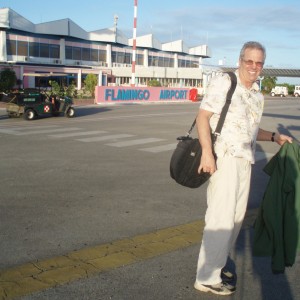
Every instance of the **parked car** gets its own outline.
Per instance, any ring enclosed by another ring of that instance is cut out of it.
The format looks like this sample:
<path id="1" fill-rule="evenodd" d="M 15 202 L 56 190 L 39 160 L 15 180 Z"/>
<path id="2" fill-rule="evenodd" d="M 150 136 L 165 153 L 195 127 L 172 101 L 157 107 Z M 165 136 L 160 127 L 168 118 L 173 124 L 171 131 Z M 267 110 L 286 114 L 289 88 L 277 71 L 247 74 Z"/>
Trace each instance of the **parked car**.
<path id="1" fill-rule="evenodd" d="M 299 97 L 300 95 L 300 86 L 295 86 L 294 92 L 294 96 L 297 97 Z"/>
<path id="2" fill-rule="evenodd" d="M 53 95 L 49 95 L 38 92 L 32 92 L 30 93 L 18 93 L 9 95 L 11 99 L 7 104 L 7 113 L 9 117 L 18 117 L 23 116 L 27 120 L 32 120 L 38 117 L 51 116 L 57 116 L 63 114 L 67 117 L 75 117 L 75 110 L 72 105 L 73 105 L 73 100 L 68 97 L 61 98 Z"/>
<path id="3" fill-rule="evenodd" d="M 284 86 L 275 86 L 271 91 L 271 93 L 270 93 L 272 97 L 277 96 L 284 97 L 288 96 L 288 88 Z"/>

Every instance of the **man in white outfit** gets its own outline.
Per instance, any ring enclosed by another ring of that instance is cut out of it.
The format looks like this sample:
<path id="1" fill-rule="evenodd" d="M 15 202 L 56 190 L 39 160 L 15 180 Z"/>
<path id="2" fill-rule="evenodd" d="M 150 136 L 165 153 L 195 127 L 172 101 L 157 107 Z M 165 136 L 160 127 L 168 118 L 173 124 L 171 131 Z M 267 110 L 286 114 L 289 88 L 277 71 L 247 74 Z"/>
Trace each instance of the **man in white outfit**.
<path id="1" fill-rule="evenodd" d="M 218 137 L 213 150 L 218 158 L 215 162 L 212 145 L 211 134 L 215 129 L 219 119 L 221 111 L 226 101 L 226 96 L 231 84 L 229 75 L 225 73 L 212 78 L 209 84 L 204 98 L 201 103 L 197 119 L 197 127 L 199 139 L 203 151 L 198 172 L 207 172 L 211 174 L 207 191 L 207 209 L 205 217 L 205 226 L 199 255 L 196 280 L 194 286 L 198 291 L 209 292 L 220 295 L 231 295 L 236 289 L 233 282 L 234 277 L 232 273 L 223 271 L 229 254 L 237 238 L 244 218 L 248 200 L 250 186 L 251 166 L 254 162 L 254 158 L 256 141 L 271 141 L 283 145 L 286 141 L 293 142 L 291 137 L 281 134 L 264 130 L 259 127 L 263 111 L 264 98 L 256 81 L 262 71 L 266 56 L 265 48 L 259 42 L 248 42 L 243 45 L 240 53 L 238 70 L 236 70 L 237 84 L 221 133 Z"/>

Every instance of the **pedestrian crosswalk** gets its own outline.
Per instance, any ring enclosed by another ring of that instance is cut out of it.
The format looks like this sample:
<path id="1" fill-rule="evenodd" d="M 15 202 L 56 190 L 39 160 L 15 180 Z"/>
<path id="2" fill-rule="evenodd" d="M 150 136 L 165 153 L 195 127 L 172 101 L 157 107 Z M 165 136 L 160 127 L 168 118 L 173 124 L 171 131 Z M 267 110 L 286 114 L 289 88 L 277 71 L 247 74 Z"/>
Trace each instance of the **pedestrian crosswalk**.
<path id="1" fill-rule="evenodd" d="M 114 133 L 103 130 L 85 130 L 84 128 L 76 127 L 61 127 L 57 125 L 42 125 L 40 126 L 27 126 L 23 127 L 13 126 L 0 126 L 0 134 L 19 136 L 37 136 L 42 135 L 51 139 L 59 140 L 60 139 L 71 139 L 83 143 L 97 143 L 102 142 L 105 146 L 118 148 L 129 147 L 134 147 L 135 150 L 147 152 L 155 154 L 163 152 L 173 151 L 176 147 L 177 143 L 171 143 L 165 139 L 154 137 L 142 137 L 129 133 Z M 256 152 L 256 161 L 267 160 L 273 156 L 273 153 L 259 152 Z"/>
<path id="2" fill-rule="evenodd" d="M 163 145 L 160 144 L 155 146 L 145 148 L 141 148 L 143 144 L 149 146 L 149 144 L 162 143 L 166 141 L 165 139 L 153 137 L 139 137 L 134 134 L 128 133 L 114 133 L 103 130 L 85 130 L 84 128 L 76 127 L 61 127 L 57 125 L 46 125 L 44 126 L 13 127 L 0 126 L 0 134 L 4 134 L 18 136 L 28 136 L 26 135 L 35 136 L 42 135 L 51 139 L 59 140 L 60 139 L 70 139 L 84 143 L 97 143 L 102 142 L 106 146 L 118 148 L 129 147 L 135 147 L 136 150 L 149 152 L 152 153 L 171 151 L 176 148 L 176 143 Z"/>

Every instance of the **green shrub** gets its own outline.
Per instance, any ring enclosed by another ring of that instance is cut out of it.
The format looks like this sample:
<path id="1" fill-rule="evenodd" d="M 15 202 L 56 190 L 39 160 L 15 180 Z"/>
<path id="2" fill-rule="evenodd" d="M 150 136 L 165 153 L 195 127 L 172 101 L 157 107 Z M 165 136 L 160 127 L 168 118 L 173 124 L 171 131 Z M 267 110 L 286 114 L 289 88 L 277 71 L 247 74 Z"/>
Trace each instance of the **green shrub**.
<path id="1" fill-rule="evenodd" d="M 7 68 L 1 71 L 0 72 L 0 92 L 10 92 L 16 84 L 17 80 L 16 74 L 14 70 Z"/>
<path id="2" fill-rule="evenodd" d="M 94 74 L 88 74 L 85 79 L 84 81 L 85 89 L 90 93 L 92 97 L 94 97 L 95 89 L 95 88 L 97 84 L 98 79 L 96 75 Z"/>
<path id="3" fill-rule="evenodd" d="M 154 79 L 150 80 L 149 80 L 147 84 L 149 87 L 161 87 L 162 86 L 160 82 L 158 80 Z"/>

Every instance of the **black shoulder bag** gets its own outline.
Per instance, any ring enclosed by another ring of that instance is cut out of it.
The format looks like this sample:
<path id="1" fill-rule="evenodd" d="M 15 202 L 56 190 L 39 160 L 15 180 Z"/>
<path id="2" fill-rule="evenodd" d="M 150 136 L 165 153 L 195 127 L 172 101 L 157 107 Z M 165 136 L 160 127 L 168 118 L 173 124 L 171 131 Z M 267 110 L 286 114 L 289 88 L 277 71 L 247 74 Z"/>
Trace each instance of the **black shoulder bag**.
<path id="1" fill-rule="evenodd" d="M 209 178 L 211 174 L 204 172 L 198 173 L 198 170 L 201 158 L 202 151 L 200 143 L 198 138 L 189 137 L 196 123 L 196 117 L 193 123 L 191 127 L 186 136 L 182 136 L 177 138 L 178 142 L 177 146 L 172 155 L 170 163 L 170 175 L 177 183 L 186 187 L 192 188 L 196 188 L 200 186 L 206 182 Z M 236 75 L 232 72 L 227 72 L 231 79 L 231 85 L 228 91 L 226 98 L 226 102 L 223 108 L 215 131 L 212 135 L 212 144 L 214 145 L 218 135 L 220 135 L 225 119 L 227 113 L 231 102 L 231 99 L 236 87 L 237 81 Z"/>

